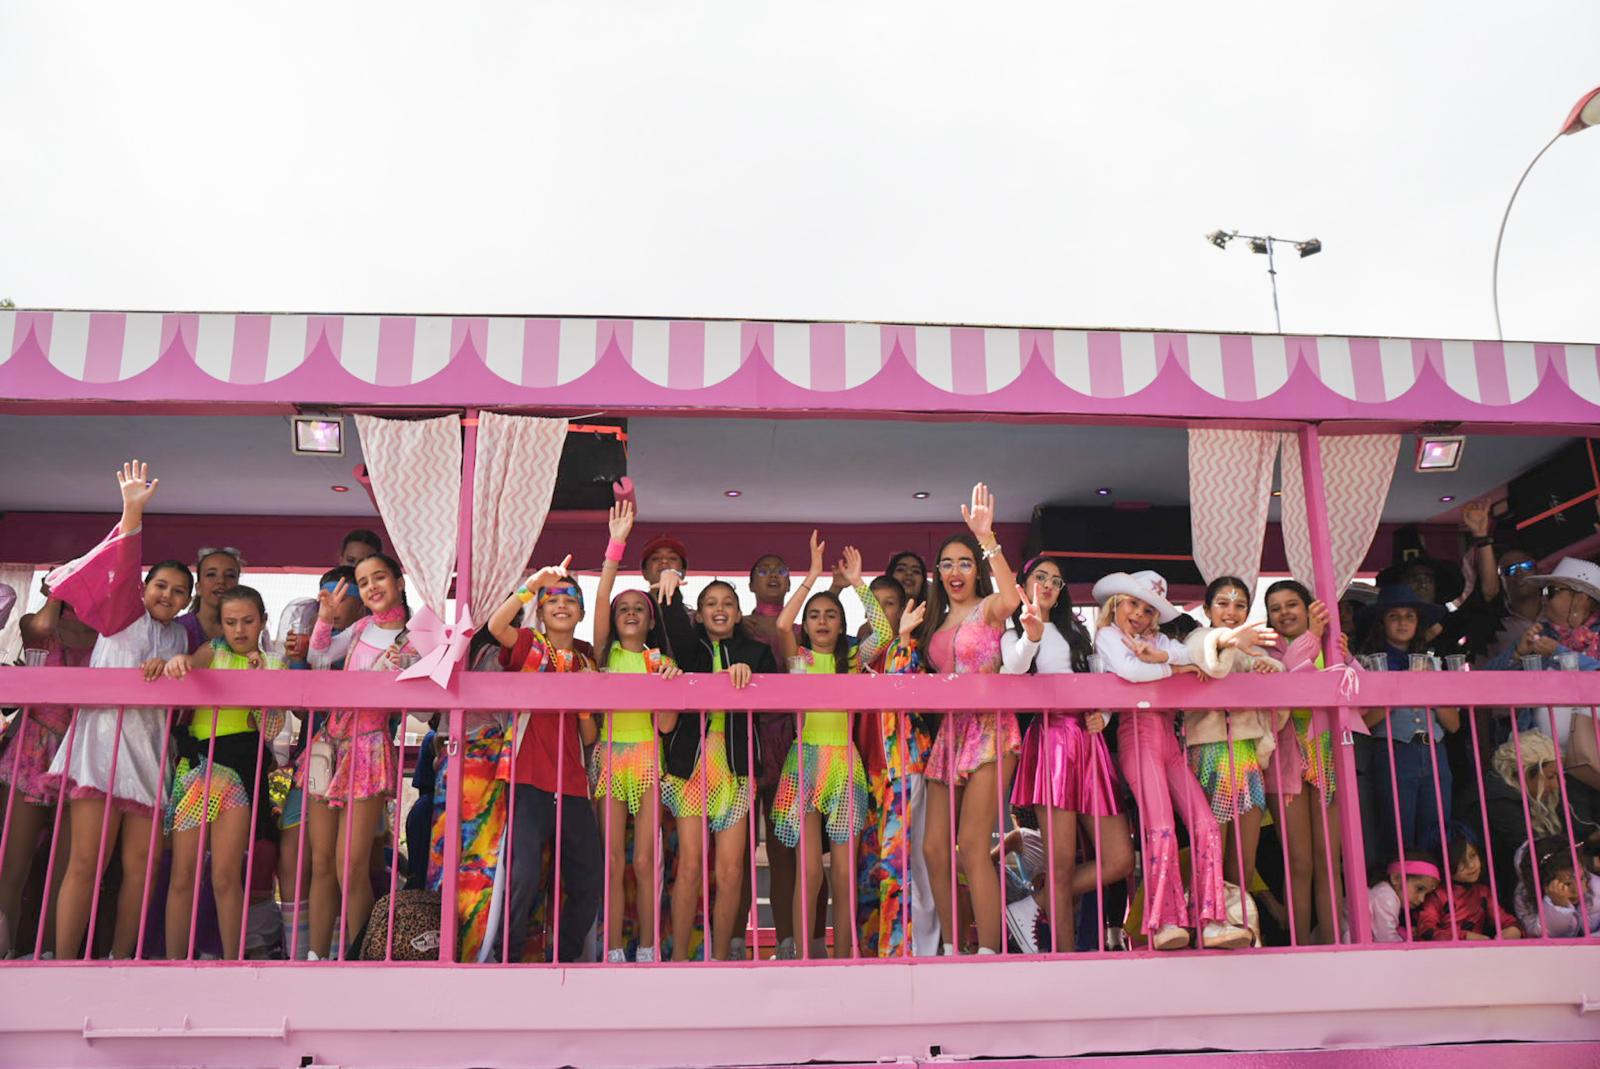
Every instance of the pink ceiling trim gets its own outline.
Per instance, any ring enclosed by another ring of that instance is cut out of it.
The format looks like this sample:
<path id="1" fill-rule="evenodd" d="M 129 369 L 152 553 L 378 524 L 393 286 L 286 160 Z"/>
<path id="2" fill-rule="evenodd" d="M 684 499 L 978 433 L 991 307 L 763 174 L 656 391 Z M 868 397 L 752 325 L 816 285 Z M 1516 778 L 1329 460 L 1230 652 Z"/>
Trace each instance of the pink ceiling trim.
<path id="1" fill-rule="evenodd" d="M 1140 414 L 1154 417 L 1595 422 L 1600 415 L 1600 350 L 1596 346 L 1472 341 L 986 328 L 885 324 L 550 318 L 293 315 L 25 311 L 0 313 L 0 397 L 16 401 L 68 400 L 287 403 L 311 398 L 333 404 L 584 406 L 645 409 L 682 406 L 690 393 L 697 408 L 743 410 L 1118 415 L 1136 398 Z"/>

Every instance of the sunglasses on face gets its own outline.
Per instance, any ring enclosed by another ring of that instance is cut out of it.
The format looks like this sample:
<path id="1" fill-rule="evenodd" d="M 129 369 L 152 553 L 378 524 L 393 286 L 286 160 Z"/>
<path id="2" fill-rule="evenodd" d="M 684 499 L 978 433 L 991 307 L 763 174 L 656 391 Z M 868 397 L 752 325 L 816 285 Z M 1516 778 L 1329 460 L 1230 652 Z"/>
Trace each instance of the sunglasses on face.
<path id="1" fill-rule="evenodd" d="M 964 574 L 971 574 L 975 569 L 975 562 L 970 559 L 953 560 L 949 559 L 939 560 L 938 568 L 941 573 L 946 574 L 957 572 Z"/>
<path id="2" fill-rule="evenodd" d="M 1510 578 L 1532 574 L 1535 567 L 1535 562 L 1530 560 L 1513 563 L 1502 567 L 1499 572 L 1503 577 Z"/>

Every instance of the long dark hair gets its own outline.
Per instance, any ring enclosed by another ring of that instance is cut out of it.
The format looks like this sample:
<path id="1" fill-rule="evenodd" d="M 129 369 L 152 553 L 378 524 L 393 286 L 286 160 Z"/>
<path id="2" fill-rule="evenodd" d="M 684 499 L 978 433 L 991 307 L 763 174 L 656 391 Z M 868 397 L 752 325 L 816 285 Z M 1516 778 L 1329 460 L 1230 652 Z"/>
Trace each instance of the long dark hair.
<path id="1" fill-rule="evenodd" d="M 738 605 L 738 592 L 730 582 L 719 579 L 714 579 L 703 587 L 697 596 L 696 605 L 697 612 L 702 607 L 705 596 L 714 588 L 721 587 L 727 590 L 734 598 L 736 606 Z M 744 640 L 750 638 L 745 625 L 741 609 L 741 618 L 734 626 L 730 639 Z M 701 638 L 709 640 L 708 632 L 703 621 L 696 621 L 696 628 Z M 752 576 L 754 571 L 754 566 L 752 566 Z"/>
<path id="2" fill-rule="evenodd" d="M 1064 584 L 1055 606 L 1044 613 L 1044 620 L 1047 625 L 1055 627 L 1069 646 L 1073 672 L 1084 673 L 1089 671 L 1088 659 L 1093 649 L 1092 640 L 1082 622 L 1072 609 L 1069 586 Z M 1011 616 L 1013 628 L 1019 636 L 1023 634 L 1021 619 L 1021 606 Z M 1033 563 L 1030 570 L 1020 578 L 1020 583 L 1026 591 L 1028 577 L 1038 570 L 1043 560 Z M 1037 674 L 1037 657 L 1029 665 L 1029 674 Z M 1065 626 L 1056 618 L 1058 609 L 1065 620 Z"/>
<path id="3" fill-rule="evenodd" d="M 380 551 L 371 555 L 352 567 L 352 576 L 359 567 L 369 561 L 377 561 L 387 568 L 395 579 L 404 581 L 404 571 L 399 561 L 385 552 Z M 411 613 L 403 586 L 400 593 L 402 608 L 408 621 Z M 359 588 L 357 584 L 357 595 L 360 599 Z M 364 608 L 366 603 L 361 598 Z"/>
<path id="4" fill-rule="evenodd" d="M 933 638 L 944 622 L 950 610 L 941 572 L 928 585 L 927 607 L 925 617 L 914 638 L 922 652 L 923 660 L 929 671 L 933 670 L 927 656 Z M 976 538 L 968 532 L 963 531 L 949 537 L 940 544 L 937 559 L 942 559 L 947 548 L 959 544 L 969 549 L 975 562 L 973 577 L 974 590 L 980 599 L 993 592 L 992 573 Z"/>
<path id="5" fill-rule="evenodd" d="M 895 553 L 889 560 L 883 572 L 885 576 L 892 577 L 895 569 L 902 560 L 909 559 L 916 561 L 923 571 L 923 584 L 918 592 L 904 594 L 908 606 L 922 602 L 926 598 L 932 576 L 926 563 L 920 555 L 913 551 L 906 550 Z"/>
<path id="6" fill-rule="evenodd" d="M 1374 608 L 1372 620 L 1360 649 L 1366 653 L 1387 653 L 1390 647 L 1385 628 L 1385 619 L 1389 611 L 1410 606 L 1396 606 L 1392 605 L 1381 610 Z M 1411 641 L 1402 653 L 1423 653 L 1428 651 L 1428 643 L 1425 637 L 1427 628 L 1421 611 L 1412 607 L 1417 616 L 1417 627 Z"/>
<path id="7" fill-rule="evenodd" d="M 853 639 L 845 633 L 844 627 L 845 617 L 843 605 L 837 594 L 830 590 L 822 590 L 812 595 L 805 605 L 806 611 L 819 600 L 831 601 L 840 613 L 840 631 L 833 653 L 836 673 L 847 673 L 851 671 L 851 661 L 854 650 Z M 810 637 L 804 626 L 804 612 L 803 612 L 799 644 L 805 648 L 812 649 Z"/>

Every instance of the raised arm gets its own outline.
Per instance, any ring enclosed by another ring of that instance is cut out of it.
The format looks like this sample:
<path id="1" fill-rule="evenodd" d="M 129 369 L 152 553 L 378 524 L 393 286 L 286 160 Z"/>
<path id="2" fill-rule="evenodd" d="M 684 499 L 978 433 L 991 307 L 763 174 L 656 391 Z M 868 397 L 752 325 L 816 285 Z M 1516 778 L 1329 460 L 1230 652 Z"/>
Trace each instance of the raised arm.
<path id="1" fill-rule="evenodd" d="M 860 664 L 864 667 L 874 661 L 880 651 L 887 647 L 894 637 L 894 632 L 878 600 L 862 577 L 861 555 L 857 547 L 847 546 L 844 550 L 842 559 L 836 573 L 842 575 L 845 582 L 855 593 L 863 608 L 870 633 L 858 645 L 858 656 Z"/>
<path id="2" fill-rule="evenodd" d="M 985 483 L 979 483 L 974 486 L 970 504 L 962 504 L 962 516 L 969 529 L 978 542 L 985 560 L 989 561 L 995 589 L 984 601 L 985 617 L 991 627 L 1002 628 L 1021 603 L 1020 591 L 1014 574 L 993 531 L 996 499 Z"/>
<path id="3" fill-rule="evenodd" d="M 785 604 L 776 621 L 775 630 L 780 652 L 785 661 L 796 654 L 797 646 L 793 629 L 813 586 L 823 571 L 823 559 L 826 543 L 820 540 L 817 531 L 813 530 L 810 539 L 810 560 L 807 576 L 796 588 Z"/>
<path id="4" fill-rule="evenodd" d="M 1477 584 L 1484 600 L 1492 603 L 1501 593 L 1501 583 L 1490 530 L 1491 521 L 1488 501 L 1478 499 L 1463 506 L 1461 516 L 1463 524 L 1470 534 L 1477 568 Z"/>
<path id="5" fill-rule="evenodd" d="M 333 621 L 339 601 L 346 596 L 349 583 L 341 577 L 332 591 L 320 590 L 318 594 L 318 613 L 308 645 L 307 662 L 314 669 L 328 669 L 346 657 L 357 629 L 354 625 L 335 636 L 333 632 Z"/>
<path id="6" fill-rule="evenodd" d="M 118 527 L 90 552 L 50 572 L 45 579 L 54 594 L 73 608 L 78 619 L 101 635 L 117 634 L 139 619 L 144 611 L 140 573 L 142 546 L 140 532 L 144 508 L 156 490 L 156 480 L 148 480 L 148 465 L 136 460 L 124 464 L 117 475 L 122 512 Z"/>
<path id="7" fill-rule="evenodd" d="M 610 510 L 608 524 L 610 538 L 597 592 L 593 623 L 592 642 L 597 656 L 602 656 L 610 638 L 610 602 L 624 547 L 634 523 L 635 511 L 632 501 L 624 499 L 614 503 Z"/>
<path id="8" fill-rule="evenodd" d="M 1037 655 L 1044 633 L 1043 616 L 1038 605 L 1038 587 L 1035 583 L 1031 596 L 1018 585 L 1017 594 L 1022 610 L 1020 618 L 1021 634 L 1008 630 L 1002 637 L 1002 674 L 1027 674 Z"/>
<path id="9" fill-rule="evenodd" d="M 517 645 L 518 631 L 514 622 L 519 611 L 534 600 L 541 589 L 568 577 L 572 557 L 569 553 L 560 564 L 545 567 L 529 576 L 527 580 L 494 611 L 487 625 L 490 634 L 503 648 L 510 649 Z"/>

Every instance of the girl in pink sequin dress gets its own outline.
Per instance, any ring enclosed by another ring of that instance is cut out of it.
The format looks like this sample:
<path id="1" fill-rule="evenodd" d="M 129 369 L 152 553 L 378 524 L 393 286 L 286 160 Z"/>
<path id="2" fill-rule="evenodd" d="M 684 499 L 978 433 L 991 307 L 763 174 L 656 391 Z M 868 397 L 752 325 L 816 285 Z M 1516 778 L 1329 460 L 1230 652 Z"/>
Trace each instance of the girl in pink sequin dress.
<path id="1" fill-rule="evenodd" d="M 944 954 L 954 954 L 960 941 L 956 926 L 951 825 L 977 924 L 980 953 L 997 953 L 1001 945 L 1003 902 L 998 872 L 990 858 L 990 842 L 1020 748 L 1020 733 L 1014 711 L 960 712 L 941 717 L 927 769 L 927 824 L 923 847 L 940 920 Z M 1015 578 L 993 533 L 994 498 L 986 486 L 978 483 L 962 513 L 970 532 L 948 538 L 938 552 L 935 581 L 925 604 L 907 611 L 924 613 L 914 639 L 934 674 L 996 673 L 1001 669 L 1000 637 L 1008 618 L 1020 603 Z"/>

